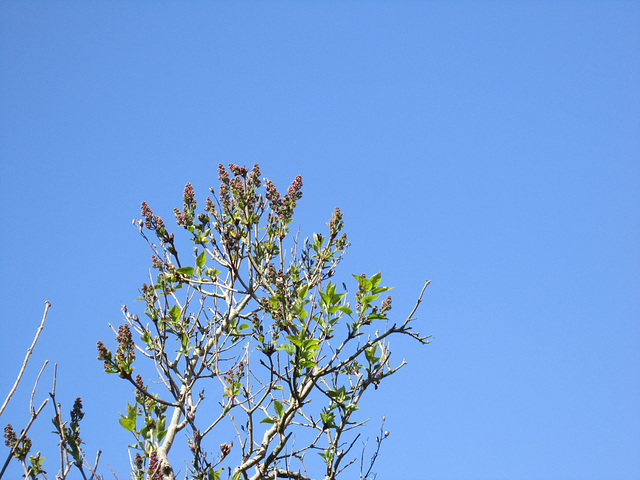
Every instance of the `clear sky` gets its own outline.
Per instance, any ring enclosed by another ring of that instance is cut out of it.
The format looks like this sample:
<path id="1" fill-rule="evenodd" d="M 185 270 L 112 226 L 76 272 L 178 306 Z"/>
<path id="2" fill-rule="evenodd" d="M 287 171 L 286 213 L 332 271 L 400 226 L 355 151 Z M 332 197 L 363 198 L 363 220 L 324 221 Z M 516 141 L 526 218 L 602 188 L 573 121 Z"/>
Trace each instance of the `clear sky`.
<path id="1" fill-rule="evenodd" d="M 103 448 L 103 461 L 127 479 L 125 444 L 130 439 L 115 419 L 132 395 L 126 384 L 102 372 L 94 346 L 100 338 L 113 346 L 109 323 L 120 324 L 123 302 L 134 308 L 139 286 L 147 279 L 150 253 L 131 222 L 144 199 L 170 223 L 186 182 L 192 182 L 200 199 L 216 184 L 218 163 L 261 164 L 263 174 L 285 188 L 298 173 L 304 177 L 304 194 L 295 223 L 308 233 L 323 229 L 335 206 L 342 207 L 351 244 L 341 274 L 383 271 L 383 282 L 394 287 L 394 314 L 407 315 L 425 279 L 433 280 L 420 311 L 419 328 L 436 339 L 427 347 L 395 341 L 396 361 L 405 356 L 410 365 L 367 398 L 362 410 L 375 419 L 386 413 L 389 434 L 377 466 L 378 479 L 639 479 L 640 470 L 640 2 L 21 2 L 0 1 L 0 332 L 1 397 L 8 391 L 48 300 L 54 305 L 24 384 L 2 422 L 22 423 L 33 379 L 45 357 L 59 363 L 59 398 L 67 411 L 77 395 L 83 397 L 87 413 L 83 425 L 87 453 Z M 33 436 L 40 446 L 55 442 L 47 417 Z M 38 396 L 44 398 L 50 382 L 48 377 Z"/>

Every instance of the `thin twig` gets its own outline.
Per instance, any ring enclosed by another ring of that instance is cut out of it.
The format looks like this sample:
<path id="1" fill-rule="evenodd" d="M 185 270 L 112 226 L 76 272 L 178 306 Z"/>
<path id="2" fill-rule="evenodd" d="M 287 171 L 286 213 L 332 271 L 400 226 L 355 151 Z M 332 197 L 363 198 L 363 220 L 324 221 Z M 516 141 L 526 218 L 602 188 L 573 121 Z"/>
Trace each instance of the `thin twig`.
<path id="1" fill-rule="evenodd" d="M 35 412 L 35 411 L 33 407 L 33 401 L 38 384 L 42 374 L 44 370 L 48 363 L 48 359 L 47 361 L 46 359 L 36 379 L 32 392 L 30 400 L 30 409 L 32 416 Z"/>
<path id="2" fill-rule="evenodd" d="M 43 317 L 40 325 L 37 330 L 33 341 L 27 352 L 20 371 L 12 388 L 5 400 L 0 410 L 0 417 L 7 406 L 12 396 L 15 392 L 18 386 L 23 374 L 26 369 L 28 361 L 34 349 L 40 335 L 43 329 L 45 321 L 47 316 L 48 310 L 51 305 L 50 301 L 45 301 L 45 309 Z"/>

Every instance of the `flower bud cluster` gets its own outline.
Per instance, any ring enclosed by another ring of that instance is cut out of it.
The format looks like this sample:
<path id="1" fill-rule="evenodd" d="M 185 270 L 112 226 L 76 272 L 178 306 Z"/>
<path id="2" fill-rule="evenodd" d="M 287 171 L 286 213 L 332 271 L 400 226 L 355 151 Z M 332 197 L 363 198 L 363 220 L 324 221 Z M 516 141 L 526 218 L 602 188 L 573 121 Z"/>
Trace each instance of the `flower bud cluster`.
<path id="1" fill-rule="evenodd" d="M 74 403 L 73 409 L 72 409 L 70 414 L 71 420 L 72 425 L 77 425 L 84 416 L 84 412 L 82 410 L 83 406 L 81 397 L 77 397 Z"/>
<path id="2" fill-rule="evenodd" d="M 253 312 L 251 320 L 252 322 L 253 330 L 254 334 L 258 334 L 263 333 L 263 327 L 262 323 L 258 317 L 257 313 Z"/>
<path id="3" fill-rule="evenodd" d="M 385 313 L 387 311 L 391 310 L 392 306 L 391 308 L 392 297 L 391 296 L 387 296 L 387 298 L 382 302 L 380 311 L 381 313 Z"/>
<path id="4" fill-rule="evenodd" d="M 360 302 L 360 300 L 365 294 L 366 293 L 364 288 L 362 284 L 359 284 L 358 289 L 355 295 L 356 300 L 359 304 Z M 366 274 L 362 273 L 364 274 L 361 274 L 361 277 L 366 278 Z"/>
<path id="5" fill-rule="evenodd" d="M 21 460 L 24 460 L 28 454 L 30 450 L 32 445 L 32 441 L 28 437 L 24 437 L 21 442 L 21 444 L 18 448 L 18 437 L 13 429 L 12 425 L 8 424 L 4 429 L 5 445 L 13 450 L 13 456 Z"/>
<path id="6" fill-rule="evenodd" d="M 18 438 L 11 424 L 9 424 L 4 428 L 5 445 L 11 448 L 17 443 L 18 439 Z"/>
<path id="7" fill-rule="evenodd" d="M 114 357 L 110 350 L 104 345 L 102 341 L 98 341 L 97 345 L 98 355 L 98 359 L 104 361 L 104 368 L 107 373 L 118 373 L 124 378 L 131 374 L 133 370 L 132 364 L 135 359 L 135 344 L 133 341 L 129 325 L 125 324 L 119 327 L 117 337 L 118 347 Z"/>
<path id="8" fill-rule="evenodd" d="M 225 211 L 230 211 L 236 206 L 243 209 L 245 205 L 253 205 L 257 199 L 255 193 L 255 189 L 261 186 L 259 165 L 255 164 L 252 170 L 249 173 L 248 168 L 234 164 L 229 164 L 229 169 L 234 176 L 232 179 L 222 164 L 219 164 L 218 170 L 221 183 L 220 192 L 220 201 Z M 207 206 L 210 209 L 214 208 L 211 201 Z"/>
<path id="9" fill-rule="evenodd" d="M 151 258 L 152 263 L 152 267 L 156 269 L 162 269 L 164 265 L 164 264 L 154 253 Z"/>
<path id="10" fill-rule="evenodd" d="M 163 476 L 160 463 L 157 452 L 154 451 L 149 454 L 149 463 L 147 480 L 162 480 Z"/>
<path id="11" fill-rule="evenodd" d="M 267 180 L 266 186 L 267 190 L 266 196 L 270 203 L 270 207 L 277 216 L 277 217 L 286 222 L 291 219 L 298 200 L 302 197 L 302 178 L 299 174 L 289 187 L 286 194 L 282 199 L 272 180 Z"/>
<path id="12" fill-rule="evenodd" d="M 342 222 L 343 215 L 339 207 L 336 207 L 332 215 L 331 219 L 327 224 L 330 229 L 331 238 L 335 238 L 335 237 L 342 229 L 344 225 L 343 220 Z"/>
<path id="13" fill-rule="evenodd" d="M 145 220 L 144 224 L 147 229 L 155 231 L 159 239 L 163 240 L 168 237 L 168 235 L 162 219 L 158 216 L 153 214 L 153 211 L 144 200 L 141 205 L 141 213 Z"/>
<path id="14" fill-rule="evenodd" d="M 331 219 L 327 224 L 330 229 L 330 238 L 329 243 L 333 243 L 335 239 L 344 226 L 343 215 L 338 206 L 334 211 Z M 348 246 L 348 243 L 346 233 L 344 233 L 335 241 L 336 249 L 337 251 L 341 251 Z"/>
<path id="15" fill-rule="evenodd" d="M 136 389 L 136 399 L 137 403 L 144 405 L 149 403 L 154 401 L 143 394 L 147 391 L 141 375 L 137 374 L 134 382 Z"/>
<path id="16" fill-rule="evenodd" d="M 144 460 L 140 453 L 136 453 L 134 460 L 134 466 L 137 472 L 140 472 L 143 468 L 143 464 Z"/>
<path id="17" fill-rule="evenodd" d="M 227 382 L 228 386 L 225 390 L 224 395 L 229 397 L 232 401 L 240 392 L 241 380 L 244 376 L 244 372 L 245 366 L 243 361 L 240 361 L 236 369 L 232 369 L 228 371 L 225 377 L 225 381 Z"/>
<path id="18" fill-rule="evenodd" d="M 106 347 L 102 341 L 98 341 L 97 345 L 98 355 L 98 359 L 105 362 L 104 365 L 106 371 L 112 364 L 112 354 L 110 350 Z"/>
<path id="19" fill-rule="evenodd" d="M 232 444 L 230 444 L 224 443 L 220 445 L 220 448 L 222 456 L 221 460 L 228 456 L 231 451 Z"/>
<path id="20" fill-rule="evenodd" d="M 119 327 L 116 339 L 119 344 L 115 356 L 116 362 L 131 363 L 135 358 L 135 345 L 133 341 L 131 332 L 128 324 L 124 324 Z"/>
<path id="21" fill-rule="evenodd" d="M 212 197 L 207 197 L 205 203 L 205 211 L 212 213 L 215 212 L 215 206 L 213 200 L 210 198 Z"/>
<path id="22" fill-rule="evenodd" d="M 194 189 L 191 183 L 187 183 L 184 190 L 183 197 L 183 209 L 181 213 L 176 207 L 174 210 L 178 225 L 183 226 L 188 226 L 192 225 L 195 214 L 196 203 Z"/>

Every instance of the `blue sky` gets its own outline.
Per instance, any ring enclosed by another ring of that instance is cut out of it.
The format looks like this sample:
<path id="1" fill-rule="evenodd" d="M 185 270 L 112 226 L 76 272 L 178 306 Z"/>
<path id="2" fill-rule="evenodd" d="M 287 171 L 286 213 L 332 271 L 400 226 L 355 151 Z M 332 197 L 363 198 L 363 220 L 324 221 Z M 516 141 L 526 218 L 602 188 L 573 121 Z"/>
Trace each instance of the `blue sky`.
<path id="1" fill-rule="evenodd" d="M 131 223 L 144 199 L 169 221 L 188 181 L 202 200 L 217 181 L 217 163 L 261 164 L 263 173 L 283 188 L 299 173 L 305 181 L 296 223 L 307 233 L 323 229 L 336 204 L 342 208 L 351 244 L 341 274 L 382 271 L 385 284 L 394 286 L 394 314 L 408 314 L 425 279 L 433 280 L 419 313 L 419 328 L 436 339 L 424 348 L 405 341 L 394 342 L 396 359 L 406 358 L 410 364 L 366 400 L 363 410 L 375 419 L 386 414 L 389 432 L 376 469 L 379 480 L 401 477 L 445 479 L 636 479 L 640 477 L 640 8 L 638 2 L 27 2 L 0 2 L 0 197 L 1 393 L 8 391 L 48 299 L 54 304 L 22 389 L 1 422 L 22 423 L 32 381 L 45 357 L 59 363 L 58 396 L 67 411 L 77 395 L 83 398 L 87 412 L 83 428 L 88 453 L 103 448 L 103 460 L 126 479 L 126 454 L 120 445 L 130 440 L 115 419 L 131 396 L 127 386 L 102 372 L 95 352 L 95 341 L 113 339 L 107 323 L 121 323 L 120 305 L 132 305 L 148 273 L 149 250 Z M 34 438 L 43 446 L 54 441 L 46 418 Z"/>

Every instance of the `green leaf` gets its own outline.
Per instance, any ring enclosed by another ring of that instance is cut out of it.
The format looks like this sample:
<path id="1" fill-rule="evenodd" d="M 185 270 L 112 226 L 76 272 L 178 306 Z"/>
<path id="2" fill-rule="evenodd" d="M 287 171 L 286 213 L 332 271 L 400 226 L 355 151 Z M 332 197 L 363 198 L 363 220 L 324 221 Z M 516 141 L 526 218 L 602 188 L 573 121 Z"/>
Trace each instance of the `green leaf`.
<path id="1" fill-rule="evenodd" d="M 178 321 L 181 315 L 181 311 L 179 307 L 177 305 L 173 305 L 169 312 L 169 314 L 174 322 Z"/>
<path id="2" fill-rule="evenodd" d="M 290 355 L 294 355 L 295 353 L 295 345 L 291 344 L 281 344 L 276 347 L 277 350 L 282 350 L 289 354 Z"/>
<path id="3" fill-rule="evenodd" d="M 381 272 L 377 272 L 379 273 L 374 274 L 370 279 L 372 286 L 372 288 L 376 288 L 379 284 L 381 280 Z"/>
<path id="4" fill-rule="evenodd" d="M 377 347 L 378 346 L 374 345 L 365 350 L 365 356 L 367 360 L 370 364 L 374 364 L 378 362 L 379 358 L 375 356 L 377 351 Z"/>
<path id="5" fill-rule="evenodd" d="M 275 420 L 269 417 L 267 417 L 260 421 L 262 422 L 259 423 L 262 423 L 275 424 Z"/>
<path id="6" fill-rule="evenodd" d="M 147 425 L 144 427 L 138 432 L 144 439 L 149 440 L 151 436 L 150 427 L 151 426 Z"/>
<path id="7" fill-rule="evenodd" d="M 336 413 L 324 410 L 321 413 L 321 419 L 323 423 L 323 428 L 336 428 L 335 421 L 335 414 Z"/>
<path id="8" fill-rule="evenodd" d="M 121 418 L 120 420 L 119 418 L 119 423 L 127 430 L 132 432 L 136 429 L 136 424 L 135 420 L 136 419 L 132 420 L 128 418 Z"/>
<path id="9" fill-rule="evenodd" d="M 205 264 L 206 260 L 206 251 L 204 251 L 198 255 L 196 259 L 196 264 L 199 268 L 203 268 Z"/>
<path id="10" fill-rule="evenodd" d="M 220 473 L 222 472 L 223 468 L 221 468 L 216 471 L 213 470 L 213 468 L 211 468 L 208 473 L 208 480 L 219 480 L 220 478 Z"/>
<path id="11" fill-rule="evenodd" d="M 147 349 L 151 349 L 152 340 L 153 340 L 151 335 L 150 334 L 147 330 L 143 331 L 143 332 L 141 336 L 141 340 L 144 342 L 147 347 Z"/>
<path id="12" fill-rule="evenodd" d="M 335 296 L 336 286 L 337 285 L 333 284 L 330 280 L 327 285 L 325 291 L 328 296 L 333 297 Z"/>
<path id="13" fill-rule="evenodd" d="M 372 293 L 377 294 L 381 293 L 382 292 L 388 291 L 393 289 L 393 287 L 377 287 L 372 289 Z"/>
<path id="14" fill-rule="evenodd" d="M 127 414 L 127 418 L 130 420 L 136 421 L 135 420 L 137 416 L 137 406 L 133 405 L 132 405 L 127 402 L 127 406 L 126 408 Z"/>
<path id="15" fill-rule="evenodd" d="M 185 266 L 187 267 L 183 267 L 179 268 L 176 270 L 177 272 L 186 276 L 191 276 L 195 272 L 195 268 L 190 266 Z"/>
<path id="16" fill-rule="evenodd" d="M 366 278 L 366 277 L 355 275 L 352 276 L 355 278 L 365 291 L 371 291 L 372 287 L 372 283 L 371 280 Z"/>
<path id="17" fill-rule="evenodd" d="M 319 344 L 319 340 L 314 338 L 315 339 L 309 339 L 304 341 L 302 345 L 302 349 L 308 352 L 312 353 L 320 349 Z"/>
<path id="18" fill-rule="evenodd" d="M 275 411 L 278 416 L 278 417 L 282 417 L 284 410 L 282 403 L 277 400 L 274 400 L 274 407 Z"/>
<path id="19" fill-rule="evenodd" d="M 325 240 L 324 237 L 320 234 L 313 233 L 313 243 L 312 245 L 317 252 L 320 249 L 324 243 Z"/>
<path id="20" fill-rule="evenodd" d="M 295 346 L 300 347 L 302 346 L 303 339 L 302 338 L 301 340 L 299 336 L 295 336 L 291 335 L 286 337 L 288 340 L 292 342 Z"/>
<path id="21" fill-rule="evenodd" d="M 166 415 L 162 415 L 156 420 L 156 424 L 155 427 L 157 431 L 161 432 L 165 431 Z"/>
<path id="22" fill-rule="evenodd" d="M 378 295 L 367 295 L 369 296 L 365 296 L 360 300 L 362 304 L 369 304 L 374 301 L 380 296 Z"/>
<path id="23" fill-rule="evenodd" d="M 342 403 L 346 400 L 350 398 L 346 393 L 345 387 L 341 386 L 338 390 L 328 390 L 327 393 L 328 396 L 337 403 L 341 404 Z"/>
<path id="24" fill-rule="evenodd" d="M 205 270 L 205 274 L 211 278 L 214 278 L 218 276 L 221 272 L 218 270 L 214 268 L 208 268 Z"/>
<path id="25" fill-rule="evenodd" d="M 166 430 L 161 430 L 163 431 L 156 431 L 155 434 L 156 437 L 159 442 L 161 442 L 164 438 L 166 436 L 167 432 Z"/>
<path id="26" fill-rule="evenodd" d="M 298 290 L 298 298 L 302 300 L 303 299 L 307 296 L 309 289 L 309 285 L 307 283 Z"/>

